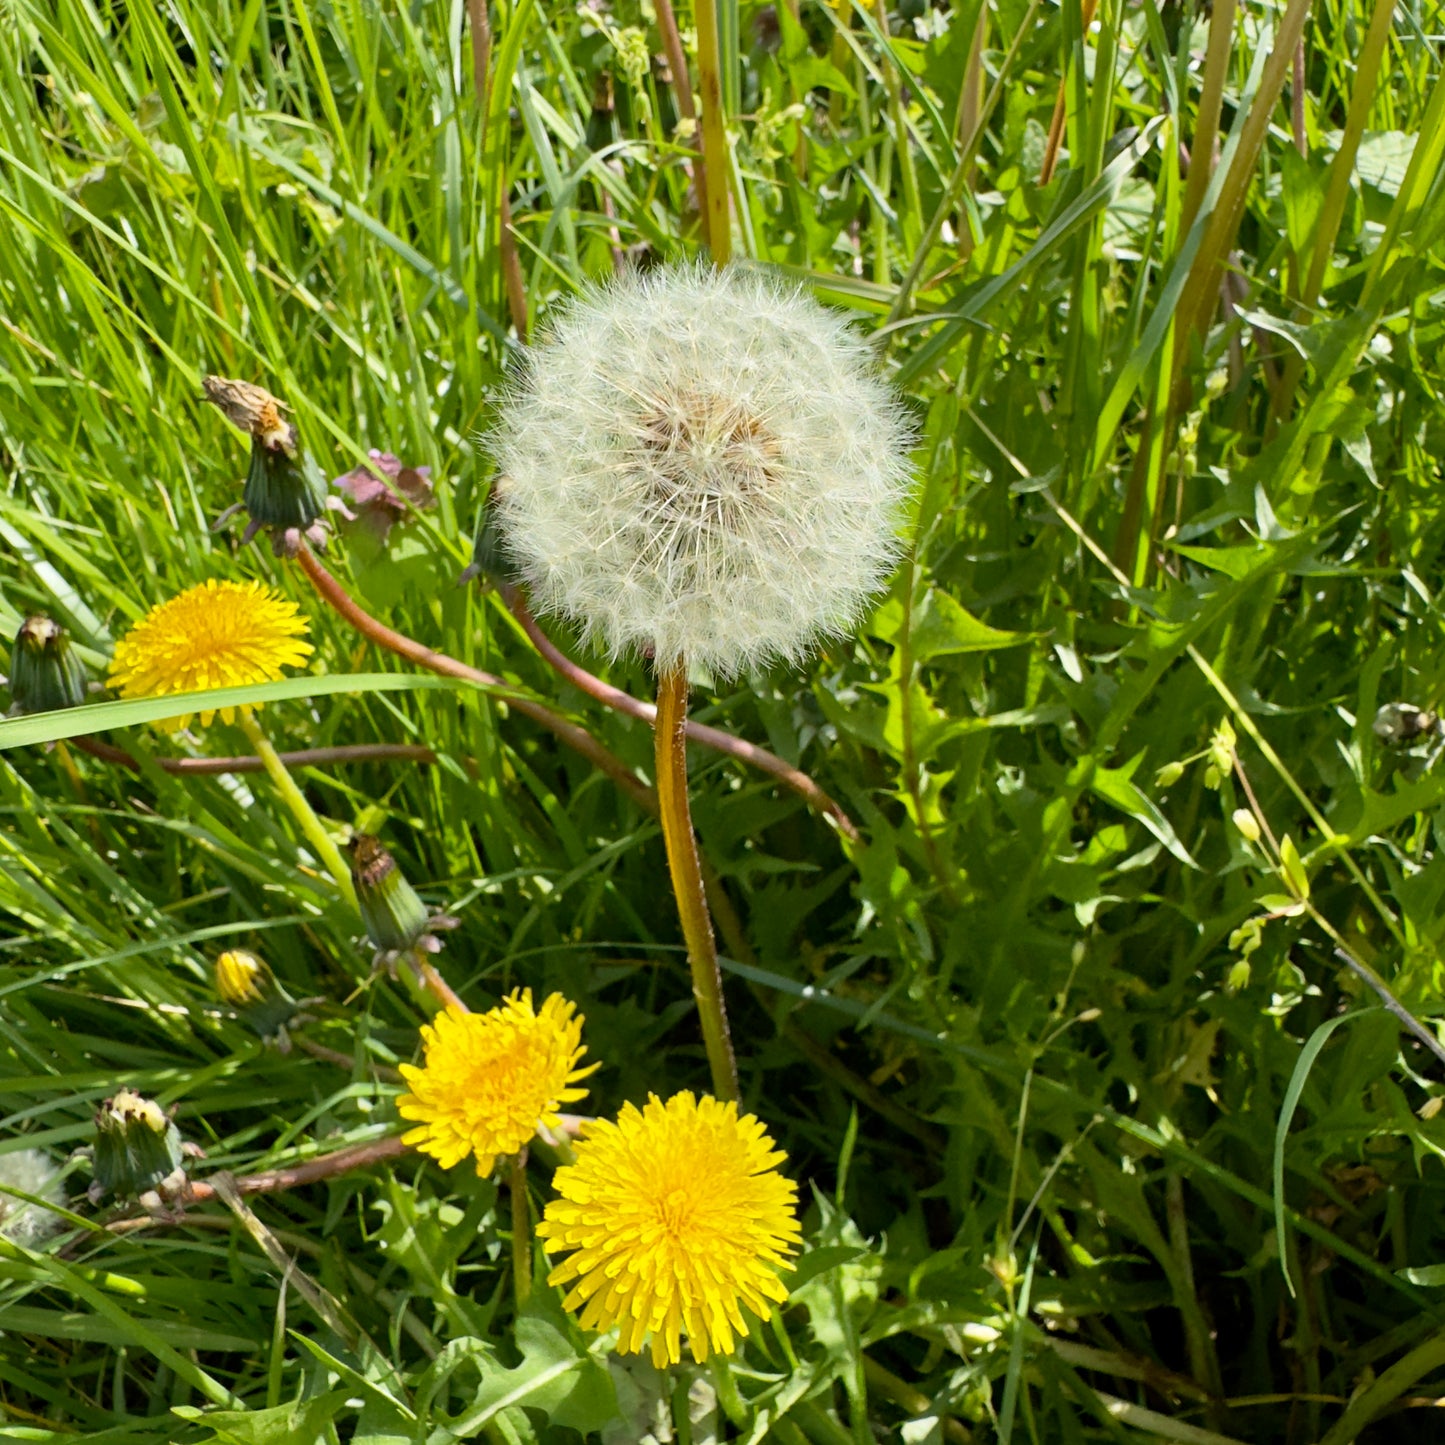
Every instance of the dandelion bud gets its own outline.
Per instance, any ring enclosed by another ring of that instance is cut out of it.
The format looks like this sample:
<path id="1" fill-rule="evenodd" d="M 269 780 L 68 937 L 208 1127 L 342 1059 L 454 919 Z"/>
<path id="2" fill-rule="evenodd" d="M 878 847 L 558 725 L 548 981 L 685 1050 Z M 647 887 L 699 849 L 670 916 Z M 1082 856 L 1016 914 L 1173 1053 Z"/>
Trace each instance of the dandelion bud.
<path id="1" fill-rule="evenodd" d="M 45 1204 L 34 1205 L 7 1193 L 0 1193 L 0 1237 L 24 1248 L 33 1248 L 62 1225 L 61 1217 L 43 1205 L 64 1207 L 66 1200 L 59 1162 L 43 1150 L 31 1148 L 0 1153 L 0 1184 L 36 1197 Z"/>
<path id="2" fill-rule="evenodd" d="M 455 927 L 457 920 L 438 914 L 433 915 L 398 868 L 392 855 L 370 834 L 357 834 L 349 845 L 351 874 L 362 919 L 374 950 L 376 966 L 393 964 L 399 957 L 415 951 L 438 952 L 442 946 L 432 930 Z"/>
<path id="3" fill-rule="evenodd" d="M 312 459 L 301 449 L 296 428 L 280 416 L 284 404 L 262 388 L 239 380 L 208 376 L 203 381 L 207 396 L 235 426 L 252 437 L 250 462 L 242 502 L 224 511 L 213 526 L 217 529 L 239 511 L 246 511 L 250 519 L 241 541 L 246 546 L 261 529 L 268 532 L 276 556 L 295 556 L 304 539 L 323 549 L 329 532 L 322 516 L 329 506 L 341 506 L 339 499 L 329 498 L 322 478 Z"/>
<path id="4" fill-rule="evenodd" d="M 845 632 L 891 569 L 900 548 L 895 533 L 910 482 L 910 429 L 897 399 L 874 374 L 868 345 L 841 318 L 784 284 L 755 273 L 687 266 L 625 276 L 566 307 L 503 407 L 492 449 L 506 483 L 495 501 L 507 548 L 538 609 L 565 615 L 615 655 L 633 649 L 652 654 L 660 671 L 686 660 L 721 677 L 779 658 L 798 660 L 818 637 Z"/>
<path id="5" fill-rule="evenodd" d="M 71 649 L 65 629 L 48 617 L 38 615 L 27 618 L 17 633 L 11 657 L 9 684 L 13 701 L 13 711 L 20 714 L 37 713 L 76 706 L 85 700 L 88 679 L 84 665 Z"/>
<path id="6" fill-rule="evenodd" d="M 287 1027 L 301 1007 L 277 980 L 269 966 L 258 955 L 242 950 L 231 950 L 221 954 L 215 961 L 213 975 L 217 994 L 264 1040 L 277 1042 L 284 1052 L 289 1046 Z"/>
<path id="7" fill-rule="evenodd" d="M 92 1153 L 94 1178 L 90 1193 L 95 1203 L 108 1192 L 123 1197 L 173 1193 L 184 1184 L 184 1148 L 177 1126 L 154 1101 L 149 1100 L 128 1089 L 123 1089 L 103 1103 L 95 1118 L 96 1135 Z"/>

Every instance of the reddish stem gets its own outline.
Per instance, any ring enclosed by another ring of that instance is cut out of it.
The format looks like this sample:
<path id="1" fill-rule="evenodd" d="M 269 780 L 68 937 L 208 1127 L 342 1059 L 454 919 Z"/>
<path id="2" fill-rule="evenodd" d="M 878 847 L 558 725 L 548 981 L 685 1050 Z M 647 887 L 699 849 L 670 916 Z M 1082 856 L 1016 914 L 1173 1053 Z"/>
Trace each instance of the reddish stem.
<path id="1" fill-rule="evenodd" d="M 705 745 L 764 771 L 806 799 L 811 806 L 833 820 L 843 834 L 851 840 L 858 839 L 858 830 L 846 813 L 813 779 L 772 753 L 734 735 L 688 719 L 685 733 L 691 741 Z M 655 726 L 657 707 L 611 685 L 581 667 L 562 653 L 540 627 L 516 587 L 505 586 L 500 591 L 512 614 L 544 659 L 560 674 L 580 690 L 613 709 Z"/>
<path id="2" fill-rule="evenodd" d="M 296 556 L 299 564 L 323 599 L 363 634 L 378 645 L 436 673 L 464 680 L 500 694 L 512 708 L 542 725 L 616 781 L 630 797 L 648 812 L 656 813 L 656 796 L 625 764 L 581 727 L 569 722 L 548 707 L 529 698 L 497 676 L 483 672 L 393 630 L 363 610 L 304 544 Z"/>
<path id="3" fill-rule="evenodd" d="M 426 746 L 402 744 L 366 744 L 337 746 L 279 753 L 280 758 L 288 767 L 325 766 L 343 763 L 391 760 L 411 761 L 428 764 L 436 762 L 436 754 Z M 156 758 L 152 760 L 160 770 L 175 774 L 206 775 L 259 772 L 265 770 L 262 760 L 255 756 L 211 758 Z M 70 740 L 75 747 L 101 760 L 139 772 L 143 765 L 128 751 L 83 734 Z"/>

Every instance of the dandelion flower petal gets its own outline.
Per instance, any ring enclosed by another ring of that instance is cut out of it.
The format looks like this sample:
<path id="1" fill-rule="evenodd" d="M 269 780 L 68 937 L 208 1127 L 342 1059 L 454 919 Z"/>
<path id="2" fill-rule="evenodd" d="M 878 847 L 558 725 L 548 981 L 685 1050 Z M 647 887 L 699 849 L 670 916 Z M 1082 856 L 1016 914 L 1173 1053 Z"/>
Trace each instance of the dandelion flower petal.
<path id="1" fill-rule="evenodd" d="M 560 993 L 549 996 L 535 1012 L 530 989 L 513 992 L 494 1009 L 480 1015 L 450 1008 L 421 1029 L 425 1053 L 424 1066 L 402 1065 L 400 1070 L 410 1090 L 396 1101 L 400 1116 L 420 1123 L 402 1138 L 450 1169 L 474 1153 L 478 1175 L 490 1175 L 499 1156 L 520 1152 L 541 1126 L 557 1127 L 561 1105 L 584 1097 L 587 1089 L 574 1086 L 599 1066 L 578 1067 L 585 1048 L 580 1042 L 583 1019 Z"/>
<path id="2" fill-rule="evenodd" d="M 259 582 L 241 583 L 211 579 L 156 606 L 117 644 L 109 672 L 109 683 L 125 698 L 155 697 L 279 680 L 287 667 L 302 665 L 314 649 L 304 638 L 308 623 L 295 604 L 285 600 Z M 168 727 L 185 727 L 192 715 L 186 714 L 161 724 Z M 202 711 L 201 724 L 210 725 L 217 710 Z M 235 708 L 220 709 L 224 722 L 234 721 Z"/>
<path id="3" fill-rule="evenodd" d="M 743 1308 L 758 1317 L 766 1312 L 765 1300 L 785 1300 L 788 1294 L 774 1271 L 793 1267 L 788 1258 L 802 1238 L 796 1220 L 796 1185 L 775 1171 L 784 1158 L 753 1116 L 738 1116 L 737 1104 L 682 1092 L 664 1103 L 653 1095 L 643 1110 L 626 1104 L 616 1121 L 589 1122 L 576 1149 L 576 1163 L 558 1170 L 553 1183 L 559 1197 L 549 1203 L 536 1233 L 550 1253 L 568 1252 L 548 1276 L 552 1285 L 573 1283 L 563 1302 L 567 1310 L 579 1310 L 582 1328 L 604 1330 L 620 1325 L 618 1351 L 638 1353 L 650 1334 L 653 1363 L 679 1362 L 684 1331 L 692 1357 L 700 1363 L 711 1353 L 729 1353 L 749 1329 Z"/>

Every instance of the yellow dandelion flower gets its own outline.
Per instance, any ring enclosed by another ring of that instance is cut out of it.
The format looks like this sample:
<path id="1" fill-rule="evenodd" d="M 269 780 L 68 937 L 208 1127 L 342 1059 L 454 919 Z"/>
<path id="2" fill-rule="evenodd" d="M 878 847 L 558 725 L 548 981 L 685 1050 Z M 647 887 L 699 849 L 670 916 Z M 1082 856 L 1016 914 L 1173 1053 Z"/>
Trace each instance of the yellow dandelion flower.
<path id="1" fill-rule="evenodd" d="M 739 1304 L 760 1318 L 788 1295 L 775 1270 L 794 1268 L 787 1258 L 801 1238 L 795 1215 L 797 1186 L 775 1170 L 785 1159 L 754 1115 L 738 1115 L 737 1104 L 686 1091 L 663 1103 L 653 1094 L 643 1111 L 626 1104 L 617 1120 L 588 1123 L 576 1150 L 576 1164 L 558 1169 L 553 1183 L 560 1197 L 549 1202 L 537 1233 L 548 1252 L 577 1251 L 551 1271 L 549 1284 L 578 1281 L 563 1302 L 568 1310 L 583 1306 L 581 1326 L 601 1330 L 620 1324 L 619 1352 L 637 1353 L 650 1332 L 653 1364 L 680 1361 L 680 1331 L 685 1327 L 693 1359 L 700 1363 L 712 1352 L 731 1353 L 737 1336 L 749 1334 Z"/>
<path id="2" fill-rule="evenodd" d="M 577 1067 L 586 1049 L 580 1042 L 583 1018 L 575 1013 L 575 1004 L 552 993 L 534 1013 L 530 989 L 515 991 L 493 1009 L 481 1015 L 450 1008 L 422 1028 L 425 1066 L 400 1066 L 411 1091 L 397 1099 L 401 1117 L 422 1122 L 402 1138 L 450 1169 L 474 1152 L 479 1176 L 491 1174 L 498 1156 L 518 1153 L 542 1126 L 559 1127 L 558 1107 L 586 1096 L 586 1089 L 570 1087 L 600 1066 Z"/>
<path id="3" fill-rule="evenodd" d="M 303 639 L 308 623 L 295 604 L 283 599 L 259 582 L 241 583 L 211 579 L 154 607 L 117 645 L 109 673 L 110 684 L 125 698 L 154 697 L 279 680 L 285 667 L 301 665 L 314 649 Z M 186 714 L 161 725 L 183 728 L 193 715 Z M 220 709 L 224 722 L 234 722 L 235 708 Z M 210 725 L 217 710 L 202 711 L 201 724 Z"/>

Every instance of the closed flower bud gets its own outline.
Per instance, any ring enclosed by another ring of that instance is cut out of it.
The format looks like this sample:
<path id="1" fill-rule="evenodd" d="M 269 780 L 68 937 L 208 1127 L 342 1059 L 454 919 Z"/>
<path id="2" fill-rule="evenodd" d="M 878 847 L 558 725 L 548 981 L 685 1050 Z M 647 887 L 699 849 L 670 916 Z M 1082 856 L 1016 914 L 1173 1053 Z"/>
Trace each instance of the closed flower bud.
<path id="1" fill-rule="evenodd" d="M 154 1101 L 149 1100 L 128 1089 L 123 1089 L 103 1103 L 95 1118 L 96 1135 L 92 1153 L 94 1177 L 90 1192 L 93 1203 L 109 1193 L 124 1197 L 174 1193 L 186 1182 L 183 1161 L 185 1151 L 177 1126 Z"/>
<path id="2" fill-rule="evenodd" d="M 1156 787 L 1163 789 L 1170 787 L 1182 777 L 1185 771 L 1184 764 L 1176 760 L 1165 764 L 1158 769 L 1154 781 Z"/>
<path id="3" fill-rule="evenodd" d="M 218 528 L 242 509 L 250 516 L 241 544 L 248 544 L 261 529 L 269 533 L 275 555 L 295 556 L 304 540 L 324 549 L 328 533 L 323 514 L 329 506 L 340 505 L 339 500 L 328 498 L 324 481 L 311 458 L 301 448 L 297 429 L 282 417 L 283 403 L 262 388 L 240 380 L 209 376 L 203 380 L 207 398 L 252 439 L 251 457 L 242 502 L 226 510 L 213 525 Z"/>
<path id="4" fill-rule="evenodd" d="M 277 980 L 269 966 L 258 955 L 242 950 L 232 950 L 223 953 L 216 959 L 213 970 L 216 992 L 263 1040 L 275 1041 L 284 1052 L 290 1047 L 286 1029 L 301 1007 Z"/>
<path id="5" fill-rule="evenodd" d="M 376 966 L 395 964 L 396 959 L 414 951 L 439 952 L 442 945 L 432 930 L 455 927 L 457 920 L 439 914 L 433 915 L 403 875 L 392 856 L 373 835 L 357 834 L 348 846 L 351 856 L 351 873 L 361 916 L 374 950 Z"/>
<path id="6" fill-rule="evenodd" d="M 13 711 L 20 714 L 37 713 L 76 706 L 85 700 L 88 681 L 85 666 L 71 649 L 65 630 L 47 616 L 38 615 L 27 618 L 17 633 L 11 657 L 9 684 L 13 701 Z"/>
<path id="7" fill-rule="evenodd" d="M 1258 821 L 1252 812 L 1246 808 L 1238 808 L 1232 814 L 1232 820 L 1239 833 L 1249 842 L 1256 843 L 1260 841 L 1261 831 Z"/>

